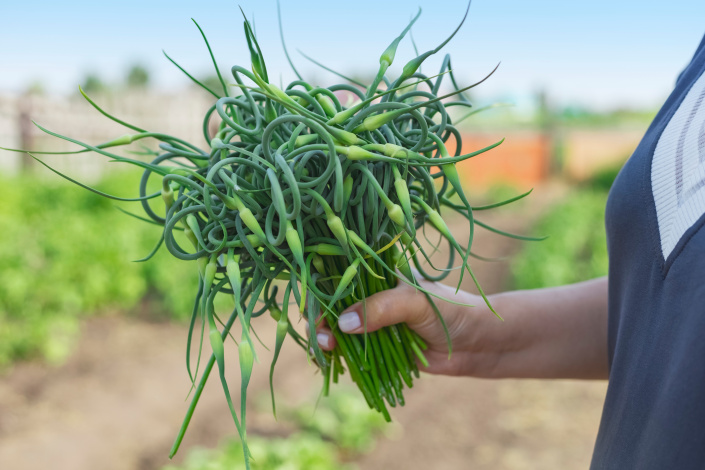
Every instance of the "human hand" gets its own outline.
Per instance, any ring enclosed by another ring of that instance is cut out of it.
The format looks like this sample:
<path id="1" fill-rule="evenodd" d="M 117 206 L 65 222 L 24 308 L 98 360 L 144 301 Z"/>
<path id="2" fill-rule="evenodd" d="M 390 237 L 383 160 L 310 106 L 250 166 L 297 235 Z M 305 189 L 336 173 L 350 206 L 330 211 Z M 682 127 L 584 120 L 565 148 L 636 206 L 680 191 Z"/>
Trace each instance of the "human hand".
<path id="1" fill-rule="evenodd" d="M 442 284 L 421 280 L 420 285 L 434 295 L 460 303 L 474 305 L 474 307 L 456 305 L 434 297 L 435 302 L 446 324 L 452 344 L 452 353 L 449 358 L 448 344 L 442 324 L 423 292 L 401 281 L 395 288 L 374 294 L 366 299 L 363 312 L 363 305 L 359 302 L 342 312 L 338 319 L 338 327 L 342 332 L 350 334 L 362 334 L 365 330 L 365 316 L 367 332 L 371 332 L 392 324 L 405 323 L 423 338 L 429 348 L 424 352 L 429 367 L 419 364 L 420 369 L 433 374 L 489 376 L 497 361 L 498 346 L 480 332 L 491 330 L 502 323 L 488 308 L 481 297 L 462 291 L 455 293 L 455 289 Z M 317 329 L 317 340 L 323 350 L 335 349 L 336 341 L 325 322 L 321 322 Z"/>

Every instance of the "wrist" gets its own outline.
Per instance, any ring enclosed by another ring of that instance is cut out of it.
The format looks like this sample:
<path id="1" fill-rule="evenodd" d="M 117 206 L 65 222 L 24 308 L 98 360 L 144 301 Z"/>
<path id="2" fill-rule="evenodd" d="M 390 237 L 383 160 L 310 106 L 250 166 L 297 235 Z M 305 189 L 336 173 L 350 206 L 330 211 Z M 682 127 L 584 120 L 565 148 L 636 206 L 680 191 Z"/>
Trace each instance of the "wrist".
<path id="1" fill-rule="evenodd" d="M 606 361 L 607 286 L 606 277 L 570 285 L 532 290 L 512 291 L 491 296 L 490 300 L 496 310 L 503 318 L 504 322 L 483 322 L 482 346 L 493 354 L 496 362 L 491 377 L 538 378 L 603 378 L 606 374 Z"/>

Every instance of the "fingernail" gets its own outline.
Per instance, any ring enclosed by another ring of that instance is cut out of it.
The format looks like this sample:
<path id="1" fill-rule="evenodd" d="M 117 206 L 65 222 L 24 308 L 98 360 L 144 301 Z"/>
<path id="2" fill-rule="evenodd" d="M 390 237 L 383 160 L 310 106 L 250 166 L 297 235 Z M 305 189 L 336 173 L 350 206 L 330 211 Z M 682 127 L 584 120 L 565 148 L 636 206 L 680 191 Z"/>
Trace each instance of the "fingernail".
<path id="1" fill-rule="evenodd" d="M 358 313 L 354 311 L 349 311 L 340 315 L 338 322 L 338 326 L 342 332 L 351 332 L 357 329 L 361 326 L 360 318 Z"/>
<path id="2" fill-rule="evenodd" d="M 316 335 L 319 345 L 325 348 L 330 348 L 330 338 L 328 334 L 320 332 Z"/>

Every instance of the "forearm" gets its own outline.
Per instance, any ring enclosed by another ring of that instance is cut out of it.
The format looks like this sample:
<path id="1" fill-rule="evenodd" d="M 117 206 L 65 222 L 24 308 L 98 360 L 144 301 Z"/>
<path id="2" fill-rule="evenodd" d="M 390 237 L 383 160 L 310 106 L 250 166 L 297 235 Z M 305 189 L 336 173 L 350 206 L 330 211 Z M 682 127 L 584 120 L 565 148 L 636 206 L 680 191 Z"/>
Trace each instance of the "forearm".
<path id="1" fill-rule="evenodd" d="M 493 365 L 482 371 L 476 371 L 472 374 L 497 378 L 561 378 L 606 379 L 608 374 L 607 345 L 607 277 L 575 284 L 552 288 L 508 292 L 494 295 L 490 299 L 497 312 L 505 318 L 503 322 L 485 322 L 483 331 L 478 332 L 478 340 L 487 342 L 481 349 L 485 353 L 494 355 L 494 359 L 484 363 Z"/>

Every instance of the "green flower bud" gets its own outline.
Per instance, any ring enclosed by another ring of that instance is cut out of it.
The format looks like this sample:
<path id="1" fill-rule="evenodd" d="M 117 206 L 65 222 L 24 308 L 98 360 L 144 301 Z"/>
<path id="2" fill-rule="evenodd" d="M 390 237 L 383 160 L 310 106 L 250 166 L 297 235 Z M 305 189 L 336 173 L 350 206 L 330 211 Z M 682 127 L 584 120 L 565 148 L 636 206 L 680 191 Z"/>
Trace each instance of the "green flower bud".
<path id="1" fill-rule="evenodd" d="M 305 266 L 304 261 L 302 244 L 297 230 L 293 226 L 290 221 L 287 220 L 286 225 L 286 229 L 285 236 L 290 250 L 291 250 L 298 265 L 303 268 Z"/>
<path id="2" fill-rule="evenodd" d="M 305 251 L 310 252 L 316 253 L 320 255 L 327 256 L 340 256 L 345 255 L 345 250 L 341 246 L 323 243 L 307 246 Z"/>
<path id="3" fill-rule="evenodd" d="M 394 158 L 408 158 L 409 154 L 408 150 L 400 146 L 389 143 L 385 143 L 384 146 L 384 154 L 389 157 Z"/>
<path id="4" fill-rule="evenodd" d="M 254 360 L 254 355 L 252 347 L 247 337 L 243 333 L 243 336 L 238 347 L 239 359 L 241 371 L 241 376 L 246 377 L 248 382 L 252 371 Z"/>
<path id="5" fill-rule="evenodd" d="M 133 141 L 137 136 L 129 134 L 126 134 L 99 146 L 99 148 L 105 148 L 117 146 L 127 145 L 133 142 Z"/>
<path id="6" fill-rule="evenodd" d="M 330 97 L 321 93 L 316 94 L 316 99 L 321 106 L 328 117 L 332 117 L 336 115 L 337 111 L 333 102 Z"/>
<path id="7" fill-rule="evenodd" d="M 335 237 L 339 242 L 343 248 L 347 253 L 348 244 L 345 227 L 340 217 L 334 215 L 327 219 L 327 224 L 329 228 Z"/>
<path id="8" fill-rule="evenodd" d="M 162 190 L 161 195 L 165 205 L 167 213 L 172 206 L 174 202 L 174 193 L 170 185 L 162 185 Z"/>
<path id="9" fill-rule="evenodd" d="M 353 130 L 353 132 L 358 133 L 366 131 L 370 131 L 375 130 L 382 126 L 386 124 L 396 117 L 398 117 L 396 113 L 389 112 L 366 117 L 360 125 Z"/>
<path id="10" fill-rule="evenodd" d="M 344 198 L 345 200 L 349 200 L 352 194 L 353 186 L 353 179 L 351 175 L 347 175 L 344 181 Z"/>
<path id="11" fill-rule="evenodd" d="M 325 265 L 321 256 L 317 255 L 316 255 L 312 257 L 312 262 L 314 266 L 319 273 L 324 274 L 325 272 Z"/>
<path id="12" fill-rule="evenodd" d="M 297 148 L 307 145 L 315 143 L 318 138 L 318 134 L 305 134 L 303 135 L 299 135 L 295 140 L 294 147 Z"/>
<path id="13" fill-rule="evenodd" d="M 406 223 L 404 212 L 401 207 L 397 204 L 391 203 L 387 208 L 390 219 L 396 224 L 401 227 L 405 227 Z"/>
<path id="14" fill-rule="evenodd" d="M 266 236 L 263 230 L 257 221 L 250 209 L 245 207 L 245 208 L 239 210 L 240 217 L 245 225 L 262 241 L 266 241 Z"/>
<path id="15" fill-rule="evenodd" d="M 270 316 L 275 320 L 278 321 L 281 319 L 282 311 L 276 306 L 273 305 L 269 307 Z"/>
<path id="16" fill-rule="evenodd" d="M 353 160 L 365 160 L 374 159 L 378 157 L 377 155 L 373 153 L 358 146 L 352 146 L 348 147 L 348 152 L 346 155 L 348 159 Z"/>

